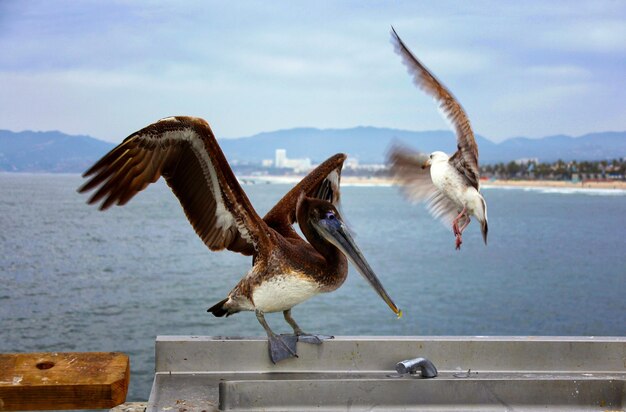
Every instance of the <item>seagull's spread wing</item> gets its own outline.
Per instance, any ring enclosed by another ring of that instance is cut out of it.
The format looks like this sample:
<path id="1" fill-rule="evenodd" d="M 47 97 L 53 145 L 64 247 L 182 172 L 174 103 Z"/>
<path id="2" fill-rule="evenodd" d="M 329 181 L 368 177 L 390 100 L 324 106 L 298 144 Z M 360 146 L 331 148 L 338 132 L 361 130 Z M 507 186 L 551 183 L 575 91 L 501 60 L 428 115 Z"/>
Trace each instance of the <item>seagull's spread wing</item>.
<path id="1" fill-rule="evenodd" d="M 479 183 L 478 150 L 470 122 L 463 108 L 452 94 L 412 53 L 392 28 L 392 35 L 391 40 L 395 50 L 401 57 L 409 72 L 413 77 L 414 83 L 437 101 L 442 111 L 452 124 L 456 133 L 458 151 L 448 160 L 465 177 L 471 185 L 478 189 Z"/>
<path id="2" fill-rule="evenodd" d="M 266 215 L 263 219 L 268 225 L 276 230 L 284 236 L 291 237 L 298 236 L 292 227 L 296 220 L 296 207 L 299 196 L 303 193 L 308 197 L 324 200 L 332 203 L 336 208 L 340 210 L 340 182 L 342 166 L 346 158 L 346 154 L 336 154 L 319 165 L 306 176 L 283 197 Z"/>
<path id="3" fill-rule="evenodd" d="M 457 207 L 440 191 L 435 186 L 432 182 L 430 174 L 430 167 L 422 168 L 429 156 L 404 146 L 396 144 L 389 151 L 387 157 L 391 173 L 394 179 L 400 186 L 405 196 L 414 203 L 425 202 L 427 208 L 433 217 L 440 219 L 448 228 L 451 224 L 458 213 Z"/>
<path id="4" fill-rule="evenodd" d="M 198 235 L 211 250 L 226 249 L 248 255 L 262 251 L 268 236 L 267 226 L 256 213 L 229 166 L 207 122 L 202 119 L 190 117 L 170 117 L 152 124 L 132 134 L 85 172 L 83 176 L 90 179 L 78 190 L 82 193 L 93 189 L 97 189 L 87 203 L 92 204 L 101 202 L 100 209 L 104 210 L 115 204 L 123 205 L 140 191 L 163 176 L 181 204 L 187 217 Z"/>

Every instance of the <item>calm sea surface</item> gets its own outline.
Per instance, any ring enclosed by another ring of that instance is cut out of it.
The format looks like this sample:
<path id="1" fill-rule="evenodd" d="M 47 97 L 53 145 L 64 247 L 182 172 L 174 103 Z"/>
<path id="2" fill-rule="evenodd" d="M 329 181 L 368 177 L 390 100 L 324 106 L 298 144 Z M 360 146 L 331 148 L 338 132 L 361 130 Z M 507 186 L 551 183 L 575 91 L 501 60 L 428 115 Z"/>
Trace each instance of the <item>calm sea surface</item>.
<path id="1" fill-rule="evenodd" d="M 429 216 L 423 207 L 410 205 L 391 187 L 346 187 L 342 189 L 344 214 L 356 233 L 356 241 L 394 300 L 405 312 L 400 321 L 358 274 L 352 270 L 346 284 L 336 292 L 314 298 L 294 309 L 294 317 L 307 332 L 343 335 L 626 335 L 626 192 L 552 190 L 484 189 L 489 208 L 489 245 L 484 247 L 476 221 L 467 228 L 462 251 L 455 251 L 453 234 Z M 124 207 L 117 207 L 104 213 L 85 204 L 86 197 L 75 193 L 82 179 L 76 175 L 0 174 L 0 352 L 69 351 L 121 351 L 130 355 L 132 372 L 129 400 L 146 400 L 151 386 L 154 364 L 154 340 L 157 335 L 217 335 L 264 336 L 263 330 L 252 313 L 241 313 L 228 319 L 212 317 L 205 309 L 222 299 L 250 267 L 250 259 L 230 252 L 209 252 L 187 222 L 178 203 L 164 183 L 155 184 Z M 262 215 L 290 188 L 286 185 L 246 185 L 244 189 Z M 279 313 L 267 317 L 276 332 L 291 332 Z"/>

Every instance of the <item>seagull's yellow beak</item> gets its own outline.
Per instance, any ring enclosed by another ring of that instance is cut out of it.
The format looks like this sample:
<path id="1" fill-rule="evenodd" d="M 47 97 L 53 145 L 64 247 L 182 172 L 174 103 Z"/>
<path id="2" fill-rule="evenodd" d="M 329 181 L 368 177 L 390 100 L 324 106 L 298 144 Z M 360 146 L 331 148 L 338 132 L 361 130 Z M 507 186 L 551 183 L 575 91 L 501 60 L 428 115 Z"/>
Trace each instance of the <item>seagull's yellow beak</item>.
<path id="1" fill-rule="evenodd" d="M 429 158 L 422 164 L 421 168 L 424 169 L 427 167 L 431 166 L 431 159 Z"/>

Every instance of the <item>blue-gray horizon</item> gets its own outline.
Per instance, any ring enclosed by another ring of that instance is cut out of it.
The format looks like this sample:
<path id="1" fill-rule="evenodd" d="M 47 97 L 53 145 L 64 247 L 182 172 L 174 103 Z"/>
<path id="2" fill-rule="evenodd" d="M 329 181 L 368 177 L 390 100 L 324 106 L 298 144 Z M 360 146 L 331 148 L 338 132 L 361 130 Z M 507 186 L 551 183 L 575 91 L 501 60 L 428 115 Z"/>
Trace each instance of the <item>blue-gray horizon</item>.
<path id="1" fill-rule="evenodd" d="M 172 115 L 190 115 L 206 118 L 219 138 L 251 136 L 266 131 L 298 127 L 349 128 L 361 125 L 421 131 L 448 128 L 431 99 L 412 86 L 410 78 L 388 41 L 391 24 L 429 68 L 449 87 L 467 111 L 476 133 L 496 142 L 517 136 L 538 137 L 560 134 L 578 136 L 597 131 L 626 130 L 624 107 L 626 47 L 626 4 L 612 1 L 503 2 L 484 1 L 461 4 L 450 2 L 325 2 L 236 2 L 189 2 L 183 7 L 173 2 L 34 2 L 7 1 L 0 3 L 0 74 L 1 127 L 13 130 L 61 130 L 65 133 L 90 136 L 115 143 L 154 120 Z"/>

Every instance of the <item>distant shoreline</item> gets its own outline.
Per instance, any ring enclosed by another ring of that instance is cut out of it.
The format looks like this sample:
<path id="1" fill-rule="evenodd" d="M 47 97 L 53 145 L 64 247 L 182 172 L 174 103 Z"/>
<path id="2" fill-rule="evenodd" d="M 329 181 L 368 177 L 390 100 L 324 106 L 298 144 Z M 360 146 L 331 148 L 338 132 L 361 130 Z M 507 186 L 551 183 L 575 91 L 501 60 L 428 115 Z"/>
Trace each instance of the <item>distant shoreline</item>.
<path id="1" fill-rule="evenodd" d="M 613 189 L 626 190 L 626 182 L 622 181 L 583 181 L 579 182 L 546 180 L 512 180 L 496 179 L 498 180 L 481 181 L 481 187 L 507 187 L 560 188 L 583 189 Z M 355 186 L 394 186 L 393 180 L 388 178 L 368 177 L 342 176 L 341 181 L 342 185 Z M 269 183 L 274 183 L 295 184 L 301 180 L 304 176 L 239 176 L 241 182 L 258 184 Z"/>
<path id="2" fill-rule="evenodd" d="M 517 180 L 498 179 L 494 180 L 487 180 L 481 181 L 481 187 L 488 188 L 494 187 L 527 188 L 552 188 L 606 190 L 626 190 L 626 181 L 611 180 L 605 181 L 590 180 L 575 182 L 569 181 L 547 180 Z M 263 175 L 261 176 L 237 176 L 238 180 L 244 184 L 295 184 L 304 178 L 304 176 L 294 175 L 287 175 L 283 176 L 273 175 Z M 395 184 L 391 178 L 369 177 L 343 176 L 341 180 L 342 185 L 351 186 L 394 186 Z M 24 172 L 12 172 L 0 171 L 0 176 L 23 175 L 55 175 L 80 176 L 80 173 L 58 173 Z"/>
<path id="3" fill-rule="evenodd" d="M 626 182 L 622 181 L 583 181 L 579 182 L 565 181 L 541 180 L 512 180 L 496 179 L 498 180 L 481 181 L 481 187 L 534 187 L 557 188 L 588 189 L 615 189 L 626 190 Z M 395 184 L 392 179 L 380 178 L 342 177 L 342 184 L 351 185 L 391 186 Z"/>
<path id="4" fill-rule="evenodd" d="M 626 190 L 626 182 L 622 181 L 582 181 L 578 182 L 566 181 L 538 180 L 496 180 L 481 182 L 482 187 L 535 187 L 558 188 L 585 189 L 615 189 Z"/>

